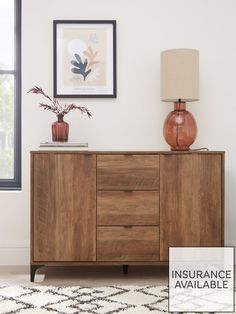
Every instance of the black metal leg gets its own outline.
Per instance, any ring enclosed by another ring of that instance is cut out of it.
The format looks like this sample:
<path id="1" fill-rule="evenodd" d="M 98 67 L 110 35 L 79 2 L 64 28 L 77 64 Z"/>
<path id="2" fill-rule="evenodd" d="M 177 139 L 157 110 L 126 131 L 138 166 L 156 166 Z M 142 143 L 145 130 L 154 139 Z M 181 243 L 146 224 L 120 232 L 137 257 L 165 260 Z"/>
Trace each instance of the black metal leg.
<path id="1" fill-rule="evenodd" d="M 31 270 L 30 274 L 31 282 L 34 282 L 35 274 L 38 268 L 45 266 L 43 265 L 31 265 L 31 267 L 30 272 Z"/>
<path id="2" fill-rule="evenodd" d="M 124 275 L 128 274 L 128 265 L 123 265 L 123 273 Z"/>

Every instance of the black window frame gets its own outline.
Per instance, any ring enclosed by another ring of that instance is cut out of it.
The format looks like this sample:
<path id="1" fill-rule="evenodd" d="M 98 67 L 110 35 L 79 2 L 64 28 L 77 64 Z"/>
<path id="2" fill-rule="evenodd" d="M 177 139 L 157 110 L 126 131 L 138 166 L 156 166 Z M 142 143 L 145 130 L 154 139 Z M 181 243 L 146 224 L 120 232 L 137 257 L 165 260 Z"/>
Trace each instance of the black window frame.
<path id="1" fill-rule="evenodd" d="M 14 70 L 0 70 L 0 74 L 10 74 L 14 75 L 14 179 L 0 179 L 0 190 L 21 190 L 21 22 L 22 0 L 14 0 L 14 24 L 15 34 L 14 32 L 15 49 L 14 53 L 15 63 Z"/>

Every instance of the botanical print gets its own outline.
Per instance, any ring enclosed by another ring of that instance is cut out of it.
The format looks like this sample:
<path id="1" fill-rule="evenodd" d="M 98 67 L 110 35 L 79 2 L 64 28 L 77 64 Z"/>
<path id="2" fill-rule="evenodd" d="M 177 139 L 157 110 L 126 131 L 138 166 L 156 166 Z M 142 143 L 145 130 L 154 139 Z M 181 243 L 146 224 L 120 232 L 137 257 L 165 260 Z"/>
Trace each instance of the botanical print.
<path id="1" fill-rule="evenodd" d="M 68 87 L 79 88 L 89 86 L 103 86 L 107 84 L 106 65 L 107 38 L 106 29 L 104 28 L 96 28 L 86 27 L 80 28 L 68 27 L 63 29 L 63 85 Z"/>
<path id="2" fill-rule="evenodd" d="M 116 21 L 110 20 L 96 20 L 92 21 L 88 20 L 74 21 L 76 20 L 66 21 L 55 20 L 54 23 L 54 83 L 54 97 L 116 97 Z"/>

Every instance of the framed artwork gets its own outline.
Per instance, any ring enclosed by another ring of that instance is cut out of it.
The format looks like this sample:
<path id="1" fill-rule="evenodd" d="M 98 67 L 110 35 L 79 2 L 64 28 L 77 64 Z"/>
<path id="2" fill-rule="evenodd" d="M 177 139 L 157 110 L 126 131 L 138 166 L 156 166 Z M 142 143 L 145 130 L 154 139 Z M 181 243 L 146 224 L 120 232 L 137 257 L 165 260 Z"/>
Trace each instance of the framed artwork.
<path id="1" fill-rule="evenodd" d="M 53 44 L 54 66 L 54 97 L 111 97 L 116 98 L 116 21 L 112 20 L 53 20 Z"/>

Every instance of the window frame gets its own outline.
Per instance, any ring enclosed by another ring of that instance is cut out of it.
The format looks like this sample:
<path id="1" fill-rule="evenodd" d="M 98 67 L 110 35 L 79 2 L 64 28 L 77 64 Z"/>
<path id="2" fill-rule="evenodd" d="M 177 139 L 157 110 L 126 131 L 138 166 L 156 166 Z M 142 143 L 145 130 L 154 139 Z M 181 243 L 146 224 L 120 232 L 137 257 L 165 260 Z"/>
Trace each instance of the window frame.
<path id="1" fill-rule="evenodd" d="M 14 35 L 15 47 L 14 55 L 15 61 L 15 65 L 14 70 L 0 70 L 0 74 L 12 74 L 14 77 L 14 179 L 0 179 L 0 190 L 21 190 L 21 13 L 22 5 L 21 7 L 22 0 L 14 0 L 14 21 L 15 37 Z"/>

